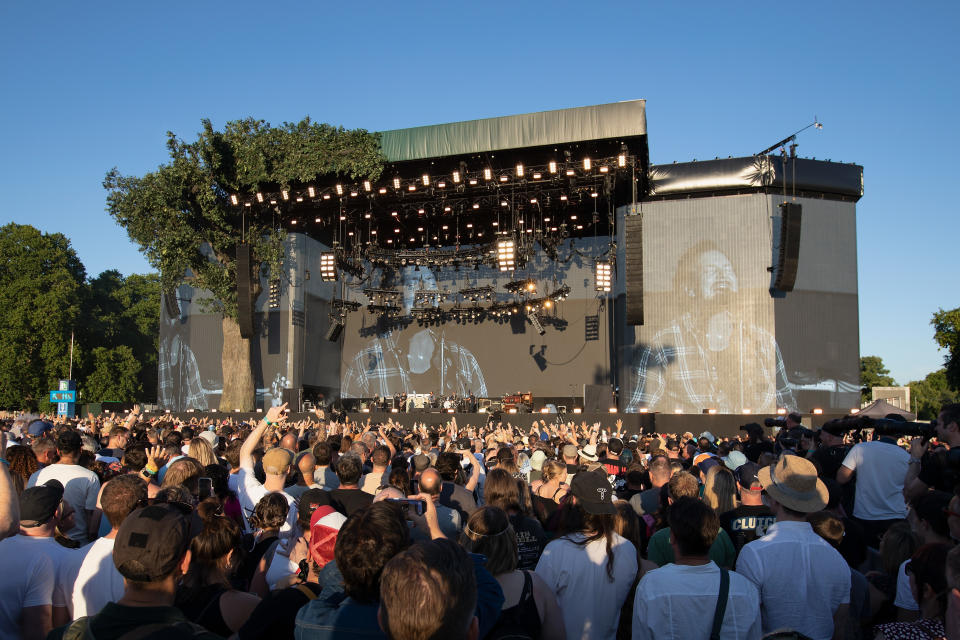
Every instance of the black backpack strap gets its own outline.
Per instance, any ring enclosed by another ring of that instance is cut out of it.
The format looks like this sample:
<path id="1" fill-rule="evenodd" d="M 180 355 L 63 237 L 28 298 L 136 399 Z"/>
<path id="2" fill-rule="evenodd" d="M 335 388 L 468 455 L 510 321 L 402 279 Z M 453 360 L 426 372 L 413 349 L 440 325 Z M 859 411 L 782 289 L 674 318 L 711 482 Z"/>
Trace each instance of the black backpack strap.
<path id="1" fill-rule="evenodd" d="M 730 578 L 727 569 L 720 567 L 721 574 L 720 581 L 720 586 L 710 639 L 715 640 L 720 640 L 720 633 L 727 604 Z"/>

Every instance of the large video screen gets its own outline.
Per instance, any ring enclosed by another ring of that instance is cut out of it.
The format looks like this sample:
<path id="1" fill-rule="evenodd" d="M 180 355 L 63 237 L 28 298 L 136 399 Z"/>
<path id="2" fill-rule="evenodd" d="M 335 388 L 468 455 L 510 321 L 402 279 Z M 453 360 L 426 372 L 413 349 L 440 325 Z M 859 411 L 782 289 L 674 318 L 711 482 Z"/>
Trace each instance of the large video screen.
<path id="1" fill-rule="evenodd" d="M 528 391 L 537 396 L 581 396 L 584 385 L 609 381 L 609 343 L 606 305 L 594 290 L 594 260 L 609 250 L 608 238 L 566 241 L 552 258 L 537 245 L 531 262 L 514 272 L 501 272 L 489 266 L 432 268 L 412 265 L 394 269 L 376 269 L 368 282 L 353 282 L 346 291 L 350 298 L 366 305 L 370 301 L 362 289 L 378 288 L 402 291 L 393 304 L 400 307 L 398 320 L 386 322 L 363 310 L 351 314 L 345 327 L 341 367 L 341 395 L 347 398 L 389 397 L 399 393 L 434 393 L 437 397 L 460 396 L 494 397 Z M 449 310 L 458 305 L 464 309 L 516 301 L 521 312 L 498 318 L 461 314 L 461 319 L 439 323 L 419 322 L 413 309 L 430 305 Z M 538 313 L 542 336 L 525 309 L 524 300 L 548 295 L 565 285 L 571 288 L 567 298 Z M 461 290 L 488 286 L 495 290 L 494 299 L 474 302 L 457 296 Z M 535 291 L 520 296 L 506 291 L 506 284 L 526 279 L 535 282 Z"/>

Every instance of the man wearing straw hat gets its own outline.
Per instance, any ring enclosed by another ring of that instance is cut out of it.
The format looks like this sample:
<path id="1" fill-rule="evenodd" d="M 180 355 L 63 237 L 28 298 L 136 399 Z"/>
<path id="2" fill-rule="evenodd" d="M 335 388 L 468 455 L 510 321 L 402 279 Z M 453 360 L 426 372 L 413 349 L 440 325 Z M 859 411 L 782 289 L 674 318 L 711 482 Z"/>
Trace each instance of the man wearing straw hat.
<path id="1" fill-rule="evenodd" d="M 762 629 L 764 634 L 785 628 L 799 632 L 815 640 L 833 638 L 835 627 L 842 630 L 849 605 L 851 579 L 848 565 L 837 551 L 815 533 L 806 519 L 806 515 L 824 509 L 828 501 L 828 488 L 818 477 L 814 465 L 800 456 L 782 456 L 776 463 L 759 470 L 758 478 L 763 489 L 763 500 L 776 517 L 776 523 L 768 527 L 766 535 L 744 546 L 737 561 L 736 571 L 751 580 L 758 588 L 761 598 Z"/>

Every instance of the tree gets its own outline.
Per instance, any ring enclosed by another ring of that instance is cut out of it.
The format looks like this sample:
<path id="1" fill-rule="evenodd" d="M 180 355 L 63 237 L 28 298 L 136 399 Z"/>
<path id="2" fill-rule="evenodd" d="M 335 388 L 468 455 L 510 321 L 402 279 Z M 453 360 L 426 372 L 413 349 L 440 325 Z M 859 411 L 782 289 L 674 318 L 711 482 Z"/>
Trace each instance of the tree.
<path id="1" fill-rule="evenodd" d="M 861 404 L 872 401 L 872 388 L 876 386 L 893 386 L 896 384 L 893 378 L 889 376 L 889 370 L 884 366 L 881 358 L 877 356 L 863 356 L 860 360 Z"/>
<path id="2" fill-rule="evenodd" d="M 260 294 L 260 271 L 280 271 L 283 235 L 274 221 L 283 214 L 278 205 L 266 215 L 251 215 L 247 208 L 231 206 L 229 196 L 287 189 L 333 174 L 376 179 L 384 167 L 378 137 L 363 130 L 350 130 L 312 122 L 307 118 L 298 123 L 285 123 L 276 128 L 263 121 L 247 119 L 227 123 L 222 132 L 214 130 L 209 120 L 203 120 L 203 129 L 194 143 L 185 143 L 168 131 L 170 162 L 141 177 L 122 176 L 116 168 L 107 173 L 103 186 L 108 190 L 107 209 L 160 272 L 162 291 L 170 292 L 183 281 L 212 293 L 208 309 L 222 314 L 223 344 L 222 358 L 223 386 L 220 408 L 250 410 L 254 408 L 255 392 L 251 358 L 251 340 L 241 338 L 237 321 L 236 246 L 244 237 L 252 250 L 250 271 L 253 301 Z"/>
<path id="3" fill-rule="evenodd" d="M 0 407 L 49 410 L 48 391 L 56 388 L 57 381 L 68 376 L 71 333 L 76 325 L 82 302 L 85 270 L 67 238 L 60 233 L 44 234 L 32 226 L 10 223 L 0 228 Z M 75 354 L 75 364 L 79 365 L 83 355 L 82 349 L 78 348 Z"/>
<path id="4" fill-rule="evenodd" d="M 937 417 L 941 407 L 945 404 L 960 402 L 960 392 L 949 387 L 945 368 L 927 375 L 923 381 L 913 381 L 908 384 L 911 390 L 911 400 L 914 410 L 917 414 L 919 419 L 930 420 Z"/>
<path id="5" fill-rule="evenodd" d="M 933 316 L 931 323 L 934 327 L 935 332 L 934 337 L 940 348 L 947 350 L 945 357 L 945 376 L 950 388 L 954 390 L 960 390 L 960 307 L 947 311 L 940 309 Z"/>
<path id="6" fill-rule="evenodd" d="M 136 397 L 128 399 L 146 402 L 155 401 L 157 386 L 157 362 L 160 304 L 160 280 L 157 274 L 133 274 L 125 278 L 117 270 L 107 270 L 89 282 L 81 322 L 81 342 L 91 348 L 102 347 L 109 350 L 122 346 L 126 347 L 137 366 L 116 371 L 118 375 L 130 375 L 133 379 L 116 385 L 91 386 L 88 378 L 82 386 L 84 397 L 93 400 L 121 400 L 115 390 L 104 396 L 101 389 L 137 389 Z M 94 356 L 90 367 L 84 367 L 84 374 L 95 375 L 109 358 L 126 360 L 117 354 L 110 356 L 103 353 Z"/>
<path id="7" fill-rule="evenodd" d="M 111 347 L 95 347 L 92 352 L 92 369 L 85 377 L 85 397 L 110 402 L 134 402 L 142 397 L 143 389 L 138 379 L 143 363 L 135 357 L 132 349 L 124 344 Z"/>

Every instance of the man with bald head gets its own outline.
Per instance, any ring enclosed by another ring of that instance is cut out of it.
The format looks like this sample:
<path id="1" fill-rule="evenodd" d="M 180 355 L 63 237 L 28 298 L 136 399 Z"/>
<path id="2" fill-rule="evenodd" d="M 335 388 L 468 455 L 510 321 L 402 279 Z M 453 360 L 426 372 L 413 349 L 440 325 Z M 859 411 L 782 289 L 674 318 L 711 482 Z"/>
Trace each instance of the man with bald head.
<path id="1" fill-rule="evenodd" d="M 456 541 L 463 526 L 461 516 L 456 510 L 441 504 L 439 500 L 443 484 L 443 480 L 436 468 L 430 467 L 421 473 L 419 481 L 420 493 L 430 497 L 436 508 L 440 529 L 449 539 Z"/>
<path id="2" fill-rule="evenodd" d="M 296 465 L 299 471 L 298 479 L 296 484 L 285 488 L 284 491 L 298 501 L 305 491 L 311 488 L 323 489 L 314 482 L 314 475 L 316 468 L 316 459 L 311 451 L 305 451 L 298 454 L 296 458 Z"/>
<path id="3" fill-rule="evenodd" d="M 298 444 L 297 435 L 292 431 L 285 434 L 282 438 L 279 447 L 295 452 L 298 450 Z"/>

